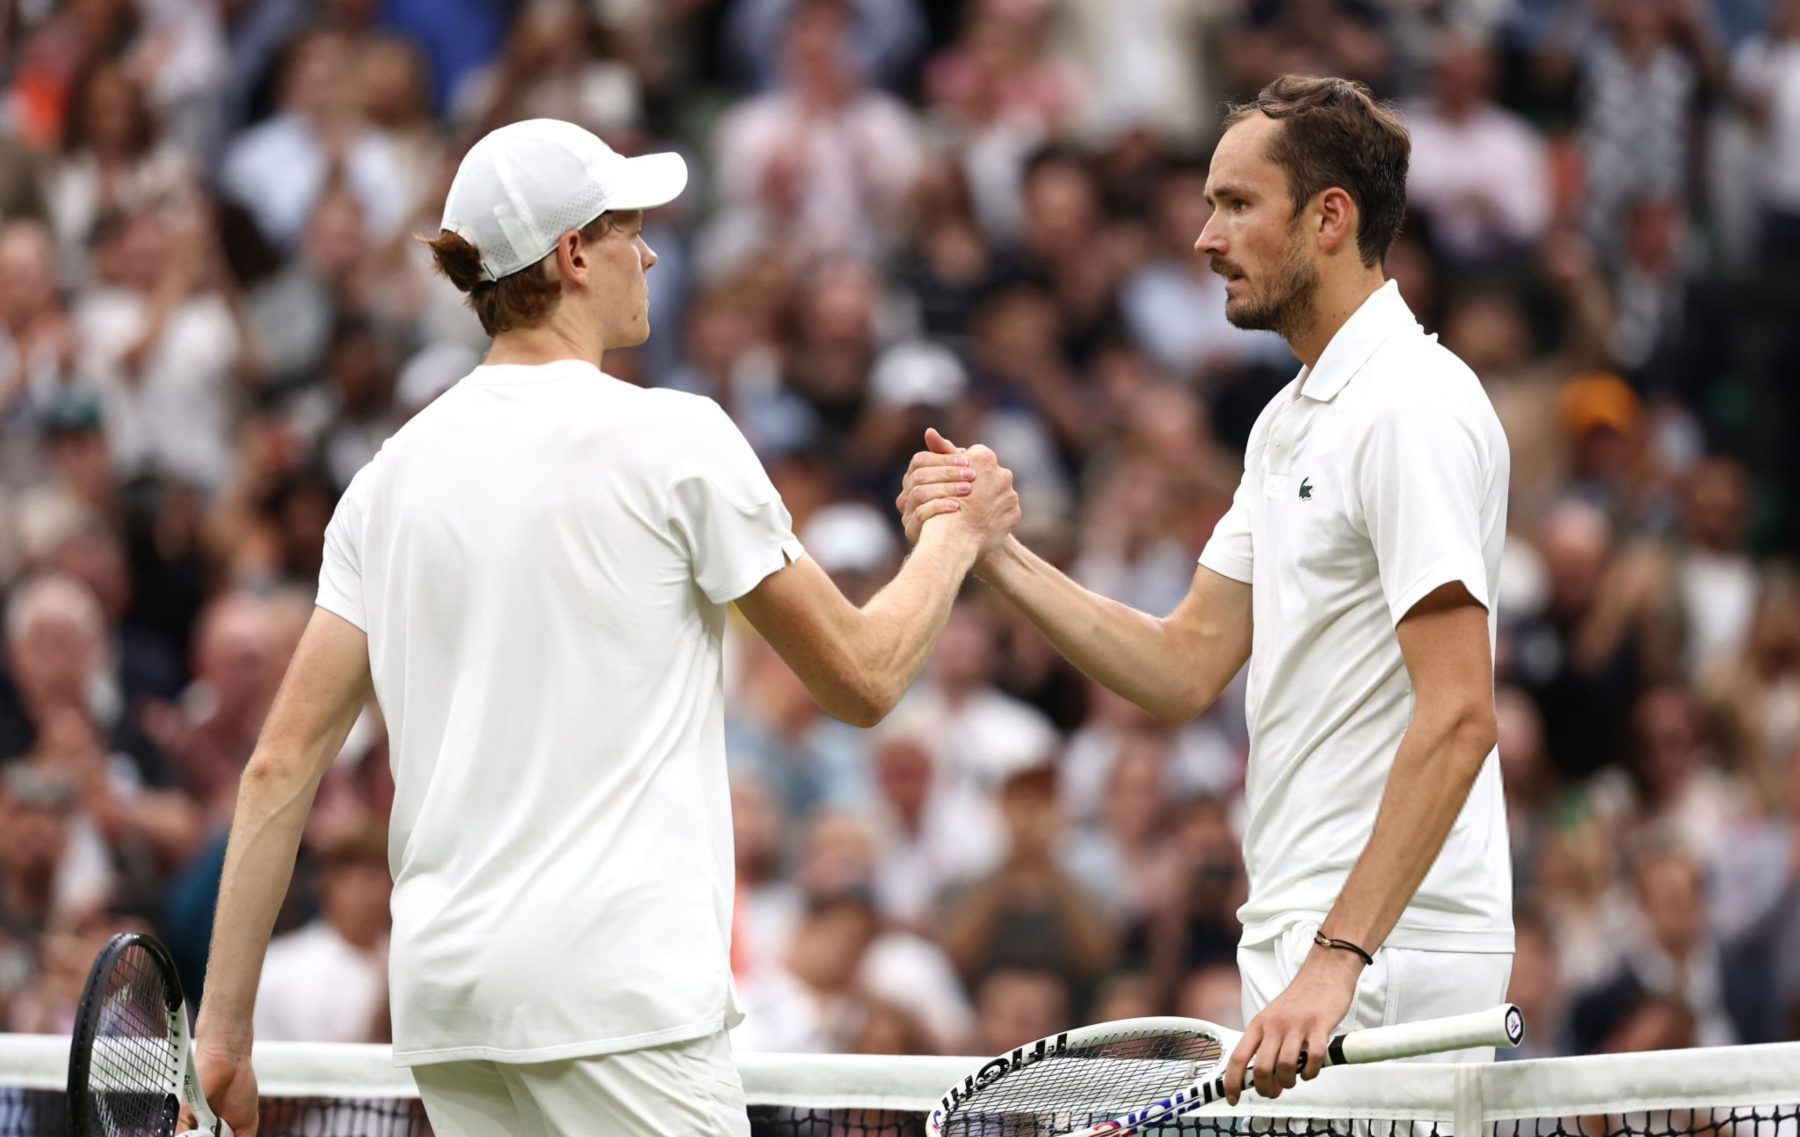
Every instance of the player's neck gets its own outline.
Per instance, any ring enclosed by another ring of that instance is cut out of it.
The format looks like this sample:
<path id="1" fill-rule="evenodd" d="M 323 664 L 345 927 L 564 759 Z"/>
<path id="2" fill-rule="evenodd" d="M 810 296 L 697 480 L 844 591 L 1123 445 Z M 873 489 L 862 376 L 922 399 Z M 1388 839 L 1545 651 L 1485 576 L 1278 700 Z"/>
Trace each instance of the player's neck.
<path id="1" fill-rule="evenodd" d="M 1305 328 L 1292 330 L 1286 337 L 1295 356 L 1310 369 L 1315 366 L 1332 339 L 1348 320 L 1385 282 L 1381 267 L 1376 265 L 1335 277 L 1328 273 L 1321 281 L 1315 300 L 1311 322 Z"/>
<path id="2" fill-rule="evenodd" d="M 489 365 L 537 365 L 574 359 L 601 367 L 606 346 L 601 330 L 584 321 L 572 318 L 565 304 L 541 324 L 507 331 L 495 336 L 483 363 Z"/>

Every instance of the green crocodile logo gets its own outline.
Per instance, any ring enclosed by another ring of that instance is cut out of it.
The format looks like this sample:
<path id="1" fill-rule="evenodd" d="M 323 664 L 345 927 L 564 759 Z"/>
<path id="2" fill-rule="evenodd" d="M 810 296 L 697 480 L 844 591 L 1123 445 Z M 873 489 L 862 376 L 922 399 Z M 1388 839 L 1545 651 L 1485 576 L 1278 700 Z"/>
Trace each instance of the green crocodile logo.
<path id="1" fill-rule="evenodd" d="M 1300 500 L 1304 501 L 1308 501 L 1312 500 L 1312 488 L 1310 484 L 1310 479 L 1304 479 L 1299 487 L 1298 495 Z"/>

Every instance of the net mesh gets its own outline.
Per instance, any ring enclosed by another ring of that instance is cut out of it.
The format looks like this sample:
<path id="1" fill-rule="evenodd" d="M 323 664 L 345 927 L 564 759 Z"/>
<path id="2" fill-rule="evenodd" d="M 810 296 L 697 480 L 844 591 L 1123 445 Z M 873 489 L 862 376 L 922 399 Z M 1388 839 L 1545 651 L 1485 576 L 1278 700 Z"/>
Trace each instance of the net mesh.
<path id="1" fill-rule="evenodd" d="M 1461 1133 L 1493 1137 L 1800 1137 L 1800 1043 L 1698 1051 L 1544 1060 L 1468 1068 L 1412 1063 L 1334 1070 L 1273 1102 L 1208 1107 L 1177 1120 L 1137 1131 L 1145 1137 L 1448 1137 Z M 924 1137 L 926 1115 L 949 1086 L 981 1065 L 972 1059 L 819 1056 L 740 1056 L 755 1137 Z M 265 1093 L 260 1132 L 268 1137 L 431 1137 L 431 1128 L 406 1072 L 390 1067 L 384 1048 L 262 1044 L 258 1050 L 259 1081 Z M 63 1137 L 67 1133 L 66 1038 L 0 1036 L 0 1137 Z M 961 1133 L 1000 1136 L 1062 1133 L 1064 1117 L 973 1112 Z"/>

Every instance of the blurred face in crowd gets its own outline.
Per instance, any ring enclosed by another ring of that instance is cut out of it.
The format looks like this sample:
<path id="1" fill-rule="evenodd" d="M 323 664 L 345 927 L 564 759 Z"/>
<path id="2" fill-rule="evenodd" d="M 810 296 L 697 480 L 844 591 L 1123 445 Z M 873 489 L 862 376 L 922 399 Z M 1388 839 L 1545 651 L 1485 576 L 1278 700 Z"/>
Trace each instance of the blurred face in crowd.
<path id="1" fill-rule="evenodd" d="M 1531 338 L 1524 314 L 1516 300 L 1501 294 L 1491 292 L 1474 296 L 1453 307 L 1447 316 L 1444 343 L 1482 378 L 1517 367 L 1524 363 L 1531 345 Z"/>
<path id="2" fill-rule="evenodd" d="M 108 283 L 142 292 L 152 292 L 162 275 L 170 249 L 165 223 L 151 210 L 140 210 L 119 222 L 119 226 L 95 251 L 94 263 L 98 276 Z"/>
<path id="3" fill-rule="evenodd" d="M 1549 578 L 1553 608 L 1566 614 L 1580 613 L 1592 603 L 1612 553 L 1612 539 L 1609 525 L 1603 513 L 1590 504 L 1572 499 L 1561 502 L 1551 509 L 1542 522 L 1538 542 Z"/>
<path id="4" fill-rule="evenodd" d="M 1156 1015 L 1160 1009 L 1155 982 L 1147 975 L 1139 973 L 1124 973 L 1112 976 L 1105 980 L 1095 997 L 1088 1016 L 1093 1021 L 1097 1022 Z"/>
<path id="5" fill-rule="evenodd" d="M 807 826 L 798 874 L 800 883 L 807 895 L 816 898 L 829 898 L 869 887 L 873 878 L 877 856 L 872 834 L 860 817 L 850 813 L 823 811 L 816 814 Z"/>
<path id="6" fill-rule="evenodd" d="M 1133 846 L 1157 840 L 1162 834 L 1161 820 L 1166 800 L 1162 784 L 1167 745 L 1164 738 L 1146 731 L 1137 731 L 1125 736 L 1115 757 L 1108 783 L 1105 807 L 1106 824 L 1118 838 Z"/>
<path id="7" fill-rule="evenodd" d="M 1181 170 L 1167 175 L 1159 182 L 1157 193 L 1159 226 L 1161 239 L 1170 250 L 1186 254 L 1192 247 L 1195 234 L 1203 230 L 1212 212 L 1206 198 L 1206 174 L 1197 170 Z"/>
<path id="8" fill-rule="evenodd" d="M 933 672 L 941 688 L 954 696 L 970 694 L 987 686 L 991 680 L 994 652 L 993 632 L 984 613 L 975 604 L 964 602 L 954 607 L 940 637 L 932 659 Z"/>
<path id="9" fill-rule="evenodd" d="M 1749 506 L 1749 484 L 1743 468 L 1729 459 L 1713 458 L 1699 463 L 1691 474 L 1685 497 L 1683 521 L 1689 540 L 1700 547 L 1717 552 L 1735 551 L 1740 545 L 1748 522 Z"/>
<path id="10" fill-rule="evenodd" d="M 1700 761 L 1696 710 L 1689 695 L 1677 687 L 1660 687 L 1642 696 L 1633 716 L 1637 747 L 1633 761 L 1653 800 L 1659 805 L 1666 805 L 1670 796 L 1680 792 L 1694 772 Z"/>
<path id="11" fill-rule="evenodd" d="M 1465 39 L 1455 39 L 1446 44 L 1438 57 L 1435 73 L 1437 98 L 1442 109 L 1453 115 L 1465 113 L 1489 99 L 1493 83 L 1494 65 L 1491 53 L 1481 43 Z"/>
<path id="12" fill-rule="evenodd" d="M 0 225 L 0 322 L 16 330 L 22 329 L 29 321 L 55 308 L 57 300 L 53 242 L 49 229 L 40 222 L 23 220 Z"/>
<path id="13" fill-rule="evenodd" d="M 873 908 L 863 900 L 845 897 L 819 904 L 803 918 L 793 932 L 787 960 L 788 968 L 795 976 L 816 989 L 838 991 L 848 988 L 856 975 L 865 952 L 879 930 L 879 920 Z"/>
<path id="14" fill-rule="evenodd" d="M 1705 916 L 1704 889 L 1700 868 L 1694 860 L 1684 854 L 1670 853 L 1653 857 L 1637 871 L 1637 885 L 1640 908 L 1659 947 L 1677 960 L 1685 960 L 1705 939 Z"/>
<path id="15" fill-rule="evenodd" d="M 834 4 L 804 2 L 796 6 L 788 25 L 784 47 L 784 61 L 788 79 L 804 98 L 816 104 L 832 104 L 852 83 L 851 69 L 845 56 L 845 17 Z"/>
<path id="16" fill-rule="evenodd" d="M 69 821 L 74 802 L 73 786 L 46 771 L 20 769 L 8 785 L 0 786 L 0 871 L 17 882 L 34 882 L 47 888 L 67 847 Z"/>
<path id="17" fill-rule="evenodd" d="M 1069 997 L 1063 980 L 1052 972 L 1009 968 L 994 971 L 982 980 L 976 992 L 976 1013 L 981 1053 L 1001 1053 L 1055 1032 L 1067 1025 Z"/>
<path id="18" fill-rule="evenodd" d="M 321 196 L 308 223 L 304 236 L 303 255 L 314 272 L 325 281 L 344 281 L 361 261 L 366 250 L 363 209 L 359 201 L 348 189 L 340 187 L 326 190 Z"/>
<path id="19" fill-rule="evenodd" d="M 286 112 L 314 118 L 324 118 L 342 99 L 347 89 L 348 67 L 348 48 L 342 36 L 334 32 L 318 31 L 307 35 L 293 50 L 282 84 L 282 105 Z"/>
<path id="20" fill-rule="evenodd" d="M 379 37 L 362 47 L 357 59 L 357 77 L 363 111 L 372 122 L 385 126 L 396 127 L 408 125 L 429 113 L 427 84 L 420 55 L 407 41 L 393 37 Z"/>
<path id="21" fill-rule="evenodd" d="M 60 577 L 42 588 L 27 593 L 22 599 L 16 591 L 13 603 L 24 607 L 18 615 L 8 609 L 8 656 L 12 675 L 28 705 L 39 708 L 86 708 L 89 682 L 98 672 L 104 659 L 103 629 L 97 603 L 79 585 Z"/>
<path id="22" fill-rule="evenodd" d="M 367 856 L 350 856 L 334 860 L 326 869 L 322 891 L 322 910 L 327 921 L 346 941 L 359 948 L 370 948 L 389 931 L 391 921 L 390 914 L 391 878 L 386 861 Z"/>
<path id="23" fill-rule="evenodd" d="M 1216 964 L 1198 969 L 1183 979 L 1177 994 L 1176 1014 L 1212 1022 L 1234 1029 L 1240 1029 L 1242 1021 L 1242 994 L 1240 977 L 1235 966 Z"/>
<path id="24" fill-rule="evenodd" d="M 1495 703 L 1498 741 L 1504 788 L 1511 793 L 1528 792 L 1538 783 L 1546 764 L 1542 721 L 1536 705 L 1530 697 L 1515 687 L 1503 686 L 1496 691 Z"/>
<path id="25" fill-rule="evenodd" d="M 1210 258 L 1212 269 L 1226 280 L 1228 320 L 1239 328 L 1275 331 L 1286 336 L 1308 325 L 1322 277 L 1299 225 L 1299 212 L 1291 198 L 1285 173 L 1266 156 L 1269 141 L 1284 124 L 1257 113 L 1228 129 L 1214 153 L 1207 184 L 1214 210 L 1196 244 L 1196 251 Z"/>
<path id="26" fill-rule="evenodd" d="M 1049 258 L 1079 254 L 1093 242 L 1101 225 L 1098 191 L 1089 172 L 1077 163 L 1059 160 L 1045 163 L 1029 173 L 1023 192 L 1025 243 L 1038 255 Z"/>
<path id="27" fill-rule="evenodd" d="M 132 597 L 132 583 L 123 548 L 112 533 L 104 531 L 91 531 L 72 537 L 57 548 L 51 560 L 55 569 L 83 583 L 99 602 L 108 622 L 115 625 L 124 615 Z"/>
<path id="28" fill-rule="evenodd" d="M 908 735 L 896 735 L 883 740 L 878 746 L 875 755 L 875 772 L 876 782 L 883 799 L 904 818 L 916 820 L 922 817 L 929 795 L 932 778 L 932 757 L 922 741 Z"/>
<path id="29" fill-rule="evenodd" d="M 225 714 L 258 717 L 265 713 L 274 693 L 268 682 L 272 671 L 268 663 L 275 650 L 273 620 L 267 603 L 247 594 L 230 594 L 214 602 L 203 615 L 195 651 L 195 672 L 205 682 Z"/>
<path id="30" fill-rule="evenodd" d="M 90 77 L 85 92 L 86 103 L 80 132 L 90 149 L 106 158 L 121 159 L 140 150 L 148 133 L 142 94 L 123 67 L 109 63 L 98 68 Z"/>
<path id="31" fill-rule="evenodd" d="M 738 877 L 745 883 L 753 885 L 773 878 L 779 868 L 781 813 L 761 780 L 742 775 L 733 778 L 730 789 L 732 809 L 734 850 Z"/>

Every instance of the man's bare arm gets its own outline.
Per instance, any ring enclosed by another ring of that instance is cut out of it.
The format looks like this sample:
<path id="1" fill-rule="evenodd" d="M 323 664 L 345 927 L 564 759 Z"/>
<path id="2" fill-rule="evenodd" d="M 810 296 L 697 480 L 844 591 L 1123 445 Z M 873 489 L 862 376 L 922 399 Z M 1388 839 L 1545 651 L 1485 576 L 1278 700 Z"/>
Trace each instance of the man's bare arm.
<path id="1" fill-rule="evenodd" d="M 1415 695 L 1413 716 L 1401 742 L 1383 794 L 1373 831 L 1323 929 L 1326 935 L 1347 940 L 1371 950 L 1387 938 L 1439 854 L 1497 737 L 1493 672 L 1486 610 L 1459 583 L 1439 587 L 1413 607 L 1397 626 L 1397 634 Z"/>
<path id="2" fill-rule="evenodd" d="M 1414 711 L 1392 766 L 1369 840 L 1320 930 L 1323 934 L 1373 952 L 1384 942 L 1439 854 L 1496 739 L 1492 662 L 1486 611 L 1461 584 L 1446 584 L 1426 596 L 1397 624 L 1397 635 L 1414 690 Z M 1258 1092 L 1268 1098 L 1319 1072 L 1331 1032 L 1348 1011 L 1363 963 L 1350 951 L 1315 946 L 1288 987 L 1253 1020 L 1227 1066 L 1225 1090 L 1235 1104 L 1248 1066 L 1253 1064 Z"/>
<path id="3" fill-rule="evenodd" d="M 956 513 L 924 525 L 918 544 L 895 578 L 860 609 L 850 603 L 817 564 L 806 557 L 772 574 L 736 602 L 739 609 L 790 666 L 823 710 L 855 726 L 874 726 L 893 708 L 919 673 L 944 626 L 964 577 L 984 548 L 1011 530 L 1019 518 L 1011 473 L 995 463 L 992 453 L 976 447 L 968 456 L 977 477 L 959 499 L 933 502 L 933 512 Z"/>
<path id="4" fill-rule="evenodd" d="M 1186 722 L 1204 712 L 1248 660 L 1252 626 L 1251 587 L 1203 567 L 1197 570 L 1187 596 L 1170 616 L 1159 619 L 1087 590 L 1009 537 L 976 565 L 975 573 L 1025 613 L 1055 647 L 1085 674 L 1169 723 Z M 921 521 L 957 492 L 955 462 L 962 451 L 934 429 L 926 431 L 927 450 L 914 455 L 897 502 L 909 538 L 919 535 Z"/>
<path id="5" fill-rule="evenodd" d="M 1187 722 L 1205 711 L 1248 660 L 1252 639 L 1251 587 L 1203 567 L 1197 569 L 1187 596 L 1169 617 L 1157 618 L 1084 588 L 1011 538 L 977 565 L 976 574 L 1020 609 L 1065 657 L 1087 675 L 1168 723 Z"/>

